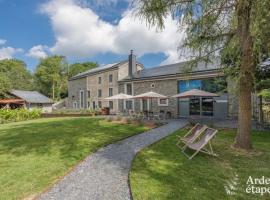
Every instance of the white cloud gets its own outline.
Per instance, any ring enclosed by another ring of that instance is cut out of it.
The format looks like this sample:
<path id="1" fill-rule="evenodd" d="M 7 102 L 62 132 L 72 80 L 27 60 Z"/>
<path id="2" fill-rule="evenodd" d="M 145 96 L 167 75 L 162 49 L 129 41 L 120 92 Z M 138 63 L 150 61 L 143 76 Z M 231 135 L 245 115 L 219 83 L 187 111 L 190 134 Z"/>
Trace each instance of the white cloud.
<path id="1" fill-rule="evenodd" d="M 146 26 L 145 22 L 133 17 L 131 10 L 126 11 L 122 16 L 118 24 L 114 25 L 103 20 L 95 13 L 91 9 L 81 5 L 80 1 L 70 0 L 52 0 L 46 3 L 41 6 L 41 11 L 49 16 L 56 38 L 56 43 L 49 49 L 54 53 L 61 54 L 73 57 L 87 57 L 92 56 L 98 53 L 103 53 L 110 52 L 118 54 L 127 54 L 131 48 L 140 56 L 149 53 L 164 53 L 168 58 L 163 63 L 169 63 L 181 60 L 178 56 L 177 48 L 185 36 L 185 32 L 178 32 L 176 21 L 169 17 L 167 18 L 165 23 L 166 25 L 165 30 L 161 32 L 157 32 L 155 27 L 150 28 Z M 112 0 L 109 2 L 115 2 L 118 0 Z"/>
<path id="2" fill-rule="evenodd" d="M 6 42 L 6 40 L 2 39 L 0 39 L 0 45 L 4 45 Z"/>
<path id="3" fill-rule="evenodd" d="M 26 55 L 30 57 L 38 59 L 47 57 L 48 56 L 47 51 L 48 51 L 48 47 L 46 46 L 40 45 L 36 45 L 38 46 L 33 46 L 28 52 Z"/>
<path id="4" fill-rule="evenodd" d="M 20 53 L 24 51 L 23 50 L 18 48 L 8 47 L 3 47 L 1 48 L 0 49 L 0 60 L 7 59 L 11 59 L 16 53 Z"/>

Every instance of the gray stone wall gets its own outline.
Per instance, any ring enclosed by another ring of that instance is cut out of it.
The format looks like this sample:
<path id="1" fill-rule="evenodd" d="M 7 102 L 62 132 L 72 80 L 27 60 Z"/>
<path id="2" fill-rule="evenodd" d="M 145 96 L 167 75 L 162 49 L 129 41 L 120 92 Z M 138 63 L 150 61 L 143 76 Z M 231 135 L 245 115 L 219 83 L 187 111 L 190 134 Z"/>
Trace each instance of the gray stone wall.
<path id="1" fill-rule="evenodd" d="M 174 80 L 161 80 L 151 81 L 133 82 L 133 95 L 138 95 L 143 93 L 152 91 L 169 97 L 173 95 L 177 94 L 177 79 L 172 79 Z M 172 116 L 172 117 L 176 117 L 178 113 L 178 109 L 177 100 L 176 98 L 169 98 L 168 106 L 162 106 L 158 105 L 158 99 L 149 100 L 150 108 L 154 113 L 158 113 L 161 111 L 167 112 L 171 112 Z M 136 112 L 141 111 L 141 100 L 139 99 L 135 99 L 134 102 L 134 109 Z M 126 84 L 122 83 L 119 86 L 119 91 L 124 93 L 125 91 L 125 85 Z M 123 108 L 121 104 L 121 109 Z"/>
<path id="2" fill-rule="evenodd" d="M 84 92 L 84 107 L 85 109 L 87 105 L 86 100 L 87 90 L 87 86 L 86 82 L 87 80 L 86 78 L 83 78 L 74 80 L 68 82 L 68 103 L 67 107 L 69 108 L 73 108 L 73 103 L 76 102 L 79 109 L 80 107 L 80 101 L 79 103 L 80 97 L 80 90 L 83 90 Z"/>
<path id="3" fill-rule="evenodd" d="M 108 100 L 104 100 L 104 98 L 109 97 L 109 88 L 113 88 L 113 95 L 119 94 L 118 93 L 118 69 L 115 69 L 107 71 L 94 75 L 90 76 L 87 77 L 87 88 L 90 92 L 90 96 L 91 97 L 86 100 L 90 102 L 90 108 L 94 109 L 93 108 L 93 104 L 94 100 L 97 106 L 99 101 L 103 102 L 102 103 L 102 107 L 109 107 L 109 102 Z M 116 112 L 118 109 L 117 101 L 115 99 L 113 102 L 113 110 L 111 110 L 112 113 Z M 99 88 L 102 92 L 102 97 L 98 97 L 98 92 Z M 109 76 L 111 75 L 113 76 L 113 80 L 110 84 L 109 80 Z M 100 85 L 98 81 L 99 77 L 101 77 L 101 83 Z"/>

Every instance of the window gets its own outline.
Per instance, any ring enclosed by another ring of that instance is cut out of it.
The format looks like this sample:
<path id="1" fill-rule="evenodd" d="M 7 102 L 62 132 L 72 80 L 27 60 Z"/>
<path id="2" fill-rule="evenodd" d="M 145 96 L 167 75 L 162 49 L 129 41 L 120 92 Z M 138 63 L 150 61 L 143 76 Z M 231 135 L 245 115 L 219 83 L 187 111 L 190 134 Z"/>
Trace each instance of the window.
<path id="1" fill-rule="evenodd" d="M 179 92 L 184 92 L 193 89 L 198 89 L 206 91 L 215 93 L 220 92 L 226 92 L 227 85 L 226 80 L 224 77 L 219 77 L 217 78 L 212 78 L 197 80 L 199 79 L 187 80 L 182 80 L 178 82 L 178 88 Z"/>
<path id="2" fill-rule="evenodd" d="M 113 109 L 113 101 L 109 101 L 109 108 L 112 109 Z"/>
<path id="3" fill-rule="evenodd" d="M 101 108 L 102 108 L 102 102 L 100 101 L 98 101 L 98 107 Z"/>
<path id="4" fill-rule="evenodd" d="M 90 90 L 88 90 L 87 93 L 88 98 L 92 97 L 91 96 Z"/>
<path id="5" fill-rule="evenodd" d="M 111 73 L 109 76 L 109 83 L 112 83 L 113 81 L 113 75 Z"/>
<path id="6" fill-rule="evenodd" d="M 149 111 L 149 100 L 147 99 L 141 99 L 141 111 Z"/>
<path id="7" fill-rule="evenodd" d="M 98 83 L 101 84 L 102 82 L 102 81 L 101 77 L 98 77 Z"/>
<path id="8" fill-rule="evenodd" d="M 126 100 L 125 102 L 125 106 L 126 110 L 133 110 L 133 101 L 131 100 Z"/>
<path id="9" fill-rule="evenodd" d="M 126 94 L 131 95 L 132 95 L 132 84 L 131 83 L 127 83 L 126 86 Z"/>
<path id="10" fill-rule="evenodd" d="M 168 99 L 158 99 L 158 106 L 168 106 Z"/>
<path id="11" fill-rule="evenodd" d="M 97 108 L 96 107 L 96 104 L 94 100 L 93 102 L 93 109 Z"/>
<path id="12" fill-rule="evenodd" d="M 90 101 L 88 101 L 87 104 L 87 108 L 90 108 Z"/>
<path id="13" fill-rule="evenodd" d="M 98 91 L 98 97 L 102 97 L 102 90 L 100 88 Z"/>
<path id="14" fill-rule="evenodd" d="M 77 102 L 73 102 L 73 108 L 76 109 L 77 109 Z"/>
<path id="15" fill-rule="evenodd" d="M 84 108 L 84 91 L 82 90 L 80 90 L 80 108 Z"/>
<path id="16" fill-rule="evenodd" d="M 113 88 L 109 88 L 109 95 L 110 97 L 113 96 Z"/>

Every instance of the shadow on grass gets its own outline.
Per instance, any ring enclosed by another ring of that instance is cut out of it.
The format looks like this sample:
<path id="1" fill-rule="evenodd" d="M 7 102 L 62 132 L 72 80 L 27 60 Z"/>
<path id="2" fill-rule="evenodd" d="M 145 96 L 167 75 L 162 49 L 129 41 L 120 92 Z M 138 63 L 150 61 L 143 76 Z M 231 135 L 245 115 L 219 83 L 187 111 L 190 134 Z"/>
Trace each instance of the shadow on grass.
<path id="1" fill-rule="evenodd" d="M 183 135 L 186 131 L 179 131 L 175 134 L 149 147 L 138 154 L 133 163 L 131 174 L 131 186 L 134 199 L 158 199 L 225 199 L 256 199 L 256 195 L 247 195 L 245 192 L 246 182 L 249 176 L 260 177 L 265 176 L 270 173 L 268 166 L 270 163 L 270 150 L 267 144 L 269 145 L 270 139 L 269 135 L 264 132 L 254 132 L 253 139 L 255 149 L 263 152 L 258 155 L 257 153 L 245 154 L 239 152 L 231 147 L 235 134 L 235 130 L 228 130 L 225 132 L 221 131 L 213 141 L 213 147 L 219 157 L 215 158 L 204 154 L 199 154 L 191 160 L 187 159 L 176 146 L 177 135 Z M 267 199 L 266 195 L 263 199 Z"/>

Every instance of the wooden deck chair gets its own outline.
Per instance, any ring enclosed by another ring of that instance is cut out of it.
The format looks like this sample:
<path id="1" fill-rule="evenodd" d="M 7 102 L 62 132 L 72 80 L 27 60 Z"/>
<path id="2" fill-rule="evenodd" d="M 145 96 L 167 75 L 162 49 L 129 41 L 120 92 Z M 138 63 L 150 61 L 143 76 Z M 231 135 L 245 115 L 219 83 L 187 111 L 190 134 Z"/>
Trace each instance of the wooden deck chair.
<path id="1" fill-rule="evenodd" d="M 197 139 L 195 138 L 198 138 L 201 133 L 207 128 L 207 126 L 199 124 L 198 122 L 195 126 L 194 126 L 182 137 L 179 136 L 177 144 L 178 147 L 182 149 L 184 148 L 186 143 L 191 143 Z M 185 144 L 181 146 L 182 143 L 183 143 Z"/>
<path id="2" fill-rule="evenodd" d="M 186 143 L 186 144 L 182 151 L 189 159 L 191 159 L 200 152 L 202 152 L 211 155 L 216 156 L 218 155 L 214 154 L 213 149 L 211 143 L 211 139 L 217 134 L 218 130 L 210 128 L 206 128 L 197 140 L 196 140 L 191 143 Z M 185 150 L 188 148 L 194 150 L 195 152 L 190 156 L 187 154 L 186 154 Z M 209 149 L 207 148 L 207 144 L 209 145 Z"/>

